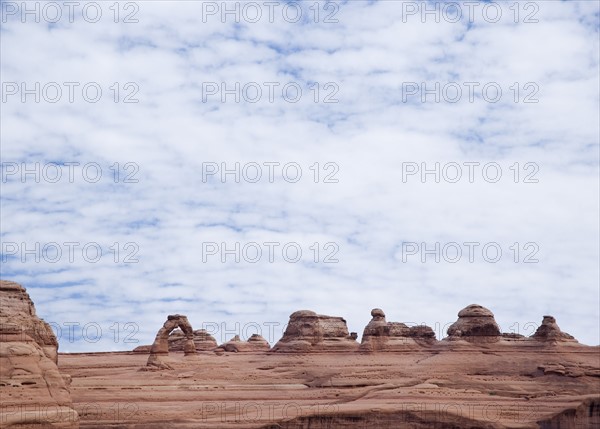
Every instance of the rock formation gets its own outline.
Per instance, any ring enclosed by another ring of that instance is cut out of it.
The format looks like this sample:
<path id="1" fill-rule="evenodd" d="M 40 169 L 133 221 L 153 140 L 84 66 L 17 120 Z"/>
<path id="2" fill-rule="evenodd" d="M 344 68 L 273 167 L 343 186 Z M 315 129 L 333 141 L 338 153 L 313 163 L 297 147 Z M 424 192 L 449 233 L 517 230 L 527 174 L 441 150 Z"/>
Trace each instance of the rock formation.
<path id="1" fill-rule="evenodd" d="M 270 344 L 261 336 L 257 334 L 253 334 L 247 341 L 242 341 L 237 334 L 232 340 L 225 343 L 218 347 L 215 351 L 218 352 L 267 352 L 270 348 Z"/>
<path id="2" fill-rule="evenodd" d="M 360 347 L 360 351 L 395 351 L 404 349 L 408 346 L 427 346 L 436 343 L 434 331 L 430 327 L 422 325 L 410 327 L 403 323 L 393 322 L 387 322 L 385 314 L 382 309 L 376 308 L 371 311 L 372 319 L 363 331 L 362 341 Z"/>
<path id="3" fill-rule="evenodd" d="M 203 329 L 193 330 L 193 339 L 196 351 L 213 351 L 218 345 L 215 338 Z M 181 352 L 185 350 L 185 345 L 187 341 L 186 335 L 184 333 L 181 329 L 177 328 L 171 332 L 168 338 L 168 346 L 169 352 Z M 152 345 L 143 345 L 135 348 L 133 351 L 139 353 L 149 353 L 151 349 Z"/>
<path id="4" fill-rule="evenodd" d="M 0 281 L 0 396 L 2 400 L 0 411 L 0 427 L 21 428 L 38 427 L 43 428 L 48 427 L 70 429 L 79 427 L 79 417 L 73 407 L 68 387 L 70 377 L 61 375 L 57 366 L 57 356 L 58 342 L 49 325 L 37 317 L 33 303 L 23 287 L 14 282 Z"/>
<path id="5" fill-rule="evenodd" d="M 31 337 L 44 351 L 45 355 L 55 363 L 57 363 L 57 356 L 58 342 L 49 324 L 37 317 L 34 305 L 29 296 L 21 285 L 8 281 L 0 281 L 0 328 L 15 332 Z"/>
<path id="6" fill-rule="evenodd" d="M 185 355 L 196 354 L 196 349 L 193 337 L 194 332 L 186 316 L 176 314 L 174 315 L 168 315 L 167 320 L 157 333 L 153 344 L 150 351 L 150 355 L 147 362 L 147 366 L 154 367 L 160 369 L 171 369 L 170 365 L 164 361 L 163 357 L 168 356 L 169 350 L 169 334 L 178 327 L 179 327 L 185 336 L 185 340 L 183 350 Z"/>
<path id="7" fill-rule="evenodd" d="M 217 342 L 215 338 L 204 329 L 193 330 L 193 339 L 196 351 L 210 351 L 217 347 Z M 184 351 L 185 347 L 185 334 L 180 330 L 178 329 L 169 336 L 169 349 L 175 351 Z"/>
<path id="8" fill-rule="evenodd" d="M 561 330 L 557 324 L 556 319 L 552 316 L 545 315 L 541 324 L 536 331 L 531 337 L 532 339 L 540 341 L 553 342 L 578 342 L 575 338 L 567 333 L 561 331 Z"/>
<path id="9" fill-rule="evenodd" d="M 476 304 L 472 304 L 462 309 L 458 314 L 458 320 L 448 328 L 447 332 L 449 341 L 462 339 L 471 342 L 494 342 L 499 340 L 502 336 L 500 329 L 495 321 L 493 313 L 488 309 L 482 306 Z"/>
<path id="10" fill-rule="evenodd" d="M 349 334 L 344 319 L 303 311 L 292 314 L 285 334 L 273 350 L 287 353 L 267 353 L 268 343 L 257 334 L 246 341 L 234 338 L 218 348 L 222 353 L 206 353 L 190 359 L 178 352 L 166 357 L 172 347 L 189 355 L 199 348 L 195 338 L 213 344 L 204 331 L 193 331 L 185 315 L 171 315 L 157 334 L 147 368 L 172 368 L 170 372 L 139 372 L 144 356 L 126 352 L 59 354 L 59 369 L 74 379 L 68 391 L 70 377 L 60 374 L 56 364 L 56 341 L 46 323 L 36 317 L 33 305 L 22 286 L 4 281 L 0 285 L 0 428 L 124 428 L 221 429 L 226 427 L 340 429 L 374 428 L 451 429 L 461 428 L 516 429 L 534 428 L 555 429 L 595 428 L 600 424 L 600 402 L 598 391 L 600 347 L 580 344 L 558 327 L 553 317 L 546 316 L 535 334 L 528 338 L 515 334 L 500 334 L 491 312 L 479 306 L 470 306 L 459 313 L 459 320 L 450 327 L 448 340 L 436 342 L 430 327 L 387 322 L 383 310 L 374 309 L 359 350 L 383 350 L 391 353 L 357 353 L 356 334 Z M 487 345 L 477 341 L 489 338 L 494 340 Z"/>
<path id="11" fill-rule="evenodd" d="M 303 310 L 292 313 L 289 322 L 283 336 L 275 346 L 270 350 L 273 352 L 334 352 L 343 351 L 345 352 L 357 350 L 359 345 L 353 337 L 349 334 L 346 322 L 343 318 L 324 315 L 319 315 L 313 311 Z"/>

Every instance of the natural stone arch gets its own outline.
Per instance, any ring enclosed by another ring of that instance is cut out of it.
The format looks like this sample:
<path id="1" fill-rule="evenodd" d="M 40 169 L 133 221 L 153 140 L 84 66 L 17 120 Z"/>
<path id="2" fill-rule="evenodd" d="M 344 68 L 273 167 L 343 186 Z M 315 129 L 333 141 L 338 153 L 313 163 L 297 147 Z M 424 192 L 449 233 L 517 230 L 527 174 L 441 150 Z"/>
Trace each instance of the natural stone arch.
<path id="1" fill-rule="evenodd" d="M 153 366 L 166 369 L 171 369 L 171 367 L 166 363 L 162 361 L 161 356 L 168 356 L 169 352 L 169 346 L 168 339 L 171 332 L 177 328 L 181 329 L 185 336 L 186 340 L 184 347 L 184 355 L 196 354 L 196 348 L 193 339 L 193 329 L 186 316 L 184 315 L 174 314 L 176 315 L 168 315 L 167 320 L 157 333 L 153 344 L 152 345 L 147 363 L 148 366 Z"/>

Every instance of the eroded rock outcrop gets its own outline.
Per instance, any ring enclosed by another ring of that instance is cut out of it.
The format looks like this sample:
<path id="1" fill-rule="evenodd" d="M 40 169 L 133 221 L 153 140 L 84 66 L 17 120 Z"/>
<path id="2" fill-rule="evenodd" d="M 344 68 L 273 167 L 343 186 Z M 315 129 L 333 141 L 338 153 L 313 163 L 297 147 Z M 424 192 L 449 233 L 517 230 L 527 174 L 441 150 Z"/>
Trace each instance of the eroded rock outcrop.
<path id="1" fill-rule="evenodd" d="M 217 347 L 217 342 L 215 338 L 204 329 L 193 330 L 193 340 L 196 351 L 210 351 Z M 185 334 L 180 330 L 178 329 L 169 336 L 169 349 L 175 351 L 184 351 L 186 339 Z"/>
<path id="2" fill-rule="evenodd" d="M 194 342 L 194 331 L 186 316 L 177 314 L 173 315 L 168 315 L 167 320 L 157 334 L 150 350 L 150 355 L 147 362 L 147 366 L 162 369 L 172 369 L 170 365 L 163 358 L 169 355 L 169 336 L 171 332 L 177 328 L 180 328 L 185 337 L 183 348 L 184 353 L 187 355 L 196 354 L 196 348 Z"/>
<path id="3" fill-rule="evenodd" d="M 458 314 L 458 320 L 448 328 L 447 332 L 448 336 L 447 340 L 465 340 L 471 342 L 494 342 L 500 340 L 502 336 L 500 329 L 494 318 L 493 313 L 488 309 L 480 305 L 472 304 L 462 309 Z"/>
<path id="4" fill-rule="evenodd" d="M 32 338 L 44 351 L 45 355 L 57 364 L 57 358 L 58 342 L 49 324 L 37 317 L 34 305 L 26 291 L 22 286 L 17 283 L 9 281 L 0 281 L 0 329 L 12 332 L 17 332 Z"/>
<path id="5" fill-rule="evenodd" d="M 216 339 L 204 329 L 193 330 L 193 340 L 196 351 L 213 351 L 218 345 Z M 188 342 L 185 334 L 181 329 L 177 328 L 169 334 L 168 341 L 168 346 L 169 352 L 181 352 L 185 350 L 185 344 Z M 139 353 L 148 353 L 151 351 L 152 345 L 143 345 L 135 348 L 133 351 Z"/>
<path id="6" fill-rule="evenodd" d="M 376 308 L 371 311 L 372 319 L 363 331 L 362 341 L 360 347 L 360 351 L 387 351 L 406 350 L 406 346 L 427 346 L 435 343 L 436 341 L 434 332 L 430 327 L 422 325 L 410 327 L 404 323 L 392 322 L 387 322 L 385 314 L 382 309 Z"/>
<path id="7" fill-rule="evenodd" d="M 71 377 L 60 374 L 57 364 L 58 342 L 49 325 L 37 317 L 33 303 L 24 288 L 15 282 L 0 281 L 0 396 L 2 400 L 0 411 L 0 427 L 21 428 L 58 428 L 71 429 L 79 427 L 79 417 L 73 406 L 68 387 Z"/>
<path id="8" fill-rule="evenodd" d="M 347 327 L 346 320 L 341 317 L 336 317 L 324 315 L 320 315 L 312 311 L 307 310 L 293 312 L 283 336 L 275 346 L 270 351 L 275 352 L 332 352 L 343 351 L 345 352 L 357 350 L 359 345 L 356 341 L 356 336 L 349 333 Z"/>
<path id="9" fill-rule="evenodd" d="M 568 333 L 562 332 L 560 328 L 556 322 L 556 319 L 552 316 L 545 315 L 543 318 L 542 324 L 538 327 L 536 331 L 531 337 L 533 339 L 538 341 L 551 342 L 578 342 L 575 338 Z"/>
<path id="10" fill-rule="evenodd" d="M 247 410 L 248 426 L 268 428 L 437 428 L 540 428 L 557 429 L 597 427 L 600 423 L 600 404 L 598 400 L 599 348 L 580 344 L 559 329 L 554 318 L 547 316 L 535 334 L 527 338 L 517 334 L 500 334 L 491 312 L 479 306 L 470 306 L 459 313 L 459 319 L 448 331 L 454 341 L 441 341 L 424 348 L 414 338 L 434 341 L 431 328 L 387 321 L 382 309 L 373 309 L 371 322 L 365 327 L 363 343 L 383 344 L 382 351 L 399 340 L 398 353 L 374 353 L 367 356 L 352 352 L 358 349 L 354 333 L 349 333 L 344 319 L 303 311 L 292 314 L 288 328 L 276 348 L 283 352 L 335 352 L 293 356 L 287 354 L 218 356 L 209 353 L 190 359 L 178 354 L 166 357 L 172 346 L 189 354 L 198 349 L 197 339 L 205 335 L 193 329 L 184 315 L 170 315 L 151 346 L 157 365 L 144 368 L 176 368 L 170 373 L 143 374 L 138 371 L 140 356 L 129 353 L 76 353 L 60 355 L 61 368 L 75 377 L 72 397 L 80 416 L 73 411 L 67 389 L 69 378 L 61 375 L 43 347 L 49 348 L 49 342 L 29 335 L 25 326 L 43 326 L 43 321 L 27 319 L 36 313 L 25 291 L 13 284 L 0 284 L 1 309 L 21 307 L 28 318 L 14 312 L 0 311 L 2 321 L 23 318 L 23 327 L 15 323 L 1 325 L 0 360 L 0 428 L 76 428 L 78 417 L 83 427 L 98 428 L 186 428 L 195 427 L 218 428 L 239 426 L 240 410 Z M 235 337 L 221 350 L 240 351 L 244 348 L 267 348 L 264 338 L 257 335 L 244 342 Z M 492 344 L 478 345 L 476 338 L 495 338 Z M 415 341 L 415 349 L 406 349 L 405 341 Z M 125 406 L 114 412 L 115 402 Z M 56 350 L 49 349 L 49 356 L 56 356 Z"/>
<path id="11" fill-rule="evenodd" d="M 247 341 L 242 341 L 238 335 L 237 335 L 231 340 L 223 344 L 214 350 L 217 352 L 265 352 L 270 349 L 270 345 L 266 339 L 261 336 L 257 334 L 253 334 Z"/>

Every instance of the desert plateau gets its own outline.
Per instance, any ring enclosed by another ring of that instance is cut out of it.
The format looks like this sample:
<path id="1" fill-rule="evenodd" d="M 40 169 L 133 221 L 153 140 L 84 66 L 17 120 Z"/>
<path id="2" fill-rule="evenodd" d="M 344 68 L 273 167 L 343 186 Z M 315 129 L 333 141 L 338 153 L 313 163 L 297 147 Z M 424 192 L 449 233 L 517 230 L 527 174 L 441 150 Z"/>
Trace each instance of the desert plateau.
<path id="1" fill-rule="evenodd" d="M 293 313 L 282 339 L 272 347 L 258 334 L 245 341 L 235 338 L 221 346 L 204 330 L 194 330 L 186 316 L 169 314 L 163 327 L 159 327 L 154 343 L 128 352 L 58 353 L 57 341 L 49 325 L 37 317 L 34 306 L 24 287 L 16 283 L 4 280 L 0 285 L 0 364 L 1 428 L 188 428 L 339 429 L 362 428 L 471 428 L 572 429 L 595 428 L 600 426 L 600 347 L 580 344 L 570 335 L 561 331 L 553 317 L 546 316 L 532 337 L 501 333 L 491 311 L 474 303 L 460 311 L 446 338 L 438 342 L 429 326 L 409 327 L 402 323 L 388 322 L 382 309 L 372 309 L 372 321 L 365 327 L 360 344 L 355 333 L 349 333 L 344 318 L 321 315 L 305 310 Z"/>

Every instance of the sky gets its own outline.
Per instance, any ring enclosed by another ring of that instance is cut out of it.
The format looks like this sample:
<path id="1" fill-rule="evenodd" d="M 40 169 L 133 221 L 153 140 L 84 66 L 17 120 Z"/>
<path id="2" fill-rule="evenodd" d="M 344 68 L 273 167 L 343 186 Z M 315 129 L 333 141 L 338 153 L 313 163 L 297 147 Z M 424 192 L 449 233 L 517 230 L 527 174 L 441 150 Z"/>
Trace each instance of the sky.
<path id="1" fill-rule="evenodd" d="M 595 1 L 418 2 L 361 0 L 330 2 L 141 1 L 101 2 L 1 2 L 1 255 L 1 277 L 25 285 L 40 315 L 53 326 L 63 352 L 126 350 L 151 342 L 169 314 L 186 314 L 194 329 L 207 328 L 221 344 L 237 334 L 244 339 L 257 332 L 273 344 L 280 338 L 291 313 L 303 309 L 347 319 L 349 330 L 361 335 L 373 308 L 383 308 L 389 321 L 430 325 L 441 340 L 461 309 L 474 302 L 492 310 L 503 331 L 531 335 L 547 314 L 555 316 L 560 327 L 586 344 L 600 345 L 599 246 L 599 3 Z"/>

